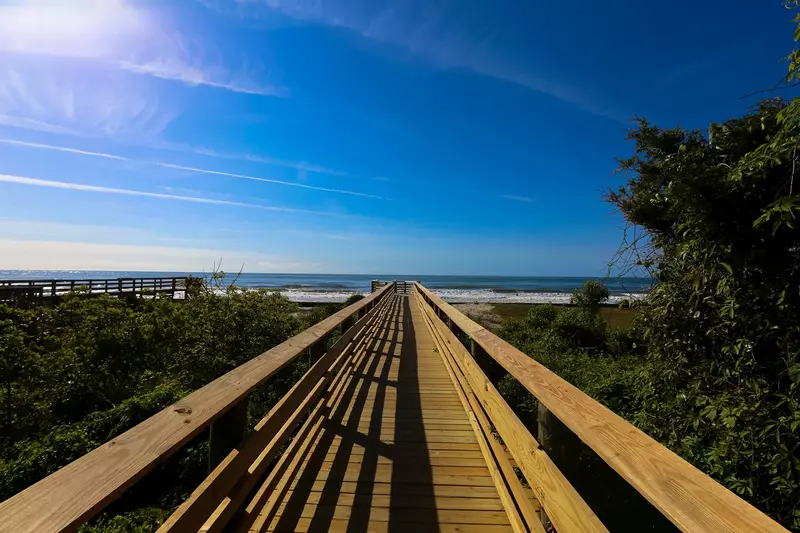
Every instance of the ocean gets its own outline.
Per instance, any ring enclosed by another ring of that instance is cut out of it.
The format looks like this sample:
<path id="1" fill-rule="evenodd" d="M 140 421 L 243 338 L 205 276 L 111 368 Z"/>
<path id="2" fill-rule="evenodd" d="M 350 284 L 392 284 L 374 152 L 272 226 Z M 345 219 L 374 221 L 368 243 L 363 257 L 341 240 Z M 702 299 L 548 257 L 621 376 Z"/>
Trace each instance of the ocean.
<path id="1" fill-rule="evenodd" d="M 628 298 L 639 298 L 650 289 L 652 280 L 644 278 L 591 278 L 585 277 L 497 276 L 386 275 L 285 274 L 268 274 L 242 273 L 236 280 L 236 285 L 251 288 L 265 288 L 278 290 L 296 302 L 327 302 L 342 301 L 354 293 L 369 293 L 372 280 L 417 280 L 449 302 L 566 303 L 570 301 L 570 293 L 589 279 L 599 279 L 609 287 L 612 303 Z M 122 277 L 158 277 L 191 275 L 198 276 L 208 275 L 203 273 L 171 272 L 75 271 L 0 270 L 0 279 L 112 279 Z M 225 282 L 232 282 L 237 274 L 227 274 Z"/>

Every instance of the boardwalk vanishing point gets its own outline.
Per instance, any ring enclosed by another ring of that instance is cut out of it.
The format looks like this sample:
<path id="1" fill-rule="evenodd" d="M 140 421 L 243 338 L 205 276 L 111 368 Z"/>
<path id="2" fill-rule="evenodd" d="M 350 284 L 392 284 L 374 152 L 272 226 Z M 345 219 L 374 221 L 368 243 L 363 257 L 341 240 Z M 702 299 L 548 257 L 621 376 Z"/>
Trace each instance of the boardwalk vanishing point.
<path id="1" fill-rule="evenodd" d="M 160 532 L 234 531 L 461 532 L 601 532 L 607 529 L 532 434 L 508 406 L 482 370 L 490 360 L 500 365 L 536 398 L 544 411 L 564 425 L 682 532 L 786 532 L 784 528 L 618 416 L 444 302 L 418 282 L 373 283 L 373 294 L 235 369 L 4 502 L 0 504 L 0 533 L 75 531 L 170 455 L 208 428 L 210 474 L 160 528 Z M 309 357 L 313 365 L 251 431 L 245 431 L 248 394 L 298 357 Z"/>

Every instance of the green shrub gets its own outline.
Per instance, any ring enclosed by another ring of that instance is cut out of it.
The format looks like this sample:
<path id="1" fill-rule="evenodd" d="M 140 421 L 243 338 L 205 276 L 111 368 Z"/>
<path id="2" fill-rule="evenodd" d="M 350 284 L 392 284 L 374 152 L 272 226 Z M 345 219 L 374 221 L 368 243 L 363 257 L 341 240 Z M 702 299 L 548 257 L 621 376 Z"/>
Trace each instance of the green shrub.
<path id="1" fill-rule="evenodd" d="M 193 297 L 181 302 L 158 298 L 129 301 L 107 297 L 87 298 L 73 294 L 55 307 L 21 311 L 0 305 L 0 428 L 0 500 L 6 499 L 228 371 L 280 343 L 308 326 L 297 305 L 274 292 L 228 288 L 213 291 L 195 282 Z M 182 501 L 206 475 L 207 433 L 203 433 L 141 480 L 99 517 L 84 527 L 84 531 L 152 531 L 168 512 Z M 249 421 L 255 425 L 308 368 L 308 359 L 301 357 L 250 394 Z M 314 318 L 322 319 L 342 306 L 324 307 Z"/>
<path id="2" fill-rule="evenodd" d="M 606 322 L 596 314 L 590 313 L 583 309 L 576 309 L 565 309 L 559 313 L 551 325 L 551 330 L 565 341 L 569 346 L 594 350 L 604 345 L 608 329 Z"/>
<path id="3" fill-rule="evenodd" d="M 353 294 L 346 299 L 342 307 L 346 307 L 358 302 L 364 299 L 364 296 L 361 294 Z"/>
<path id="4" fill-rule="evenodd" d="M 558 312 L 552 304 L 546 304 L 544 305 L 536 305 L 530 308 L 525 319 L 525 325 L 530 328 L 538 329 L 547 327 L 556 319 Z"/>
<path id="5" fill-rule="evenodd" d="M 606 301 L 609 297 L 609 290 L 603 283 L 597 280 L 587 280 L 580 289 L 573 290 L 573 299 L 576 305 L 593 312 L 599 308 L 600 304 Z"/>

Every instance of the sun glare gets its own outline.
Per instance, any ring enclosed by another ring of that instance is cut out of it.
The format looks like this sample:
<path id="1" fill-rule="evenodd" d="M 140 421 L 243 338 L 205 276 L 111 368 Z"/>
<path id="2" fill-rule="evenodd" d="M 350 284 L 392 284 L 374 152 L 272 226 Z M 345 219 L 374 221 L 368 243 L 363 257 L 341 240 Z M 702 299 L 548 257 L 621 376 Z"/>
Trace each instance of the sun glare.
<path id="1" fill-rule="evenodd" d="M 148 25 L 145 14 L 120 0 L 87 0 L 55 1 L 29 0 L 0 7 L 0 50 L 27 53 L 91 57 L 103 57 L 124 52 L 125 46 L 133 40 L 146 37 Z"/>

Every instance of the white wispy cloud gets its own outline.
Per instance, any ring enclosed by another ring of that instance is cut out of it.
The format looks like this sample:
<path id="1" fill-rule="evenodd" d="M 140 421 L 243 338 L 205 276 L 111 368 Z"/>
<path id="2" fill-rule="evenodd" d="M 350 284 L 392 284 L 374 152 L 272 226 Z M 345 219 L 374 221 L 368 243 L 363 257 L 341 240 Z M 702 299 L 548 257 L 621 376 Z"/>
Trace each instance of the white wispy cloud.
<path id="1" fill-rule="evenodd" d="M 524 196 L 516 195 L 504 195 L 499 195 L 500 198 L 513 201 L 529 203 L 532 203 L 536 201 L 534 198 Z"/>
<path id="2" fill-rule="evenodd" d="M 156 163 L 158 166 L 191 172 L 215 175 L 268 183 L 276 184 L 326 192 L 364 197 L 383 200 L 387 199 L 380 196 L 370 194 L 347 190 L 319 187 L 299 183 L 270 179 L 247 175 L 226 172 L 216 171 L 166 163 Z"/>
<path id="3" fill-rule="evenodd" d="M 212 45 L 195 38 L 189 38 L 162 16 L 154 17 L 145 5 L 132 3 L 121 0 L 74 0 L 70 2 L 45 2 L 33 1 L 0 6 L 0 51 L 15 54 L 34 55 L 89 60 L 107 67 L 141 75 L 177 81 L 194 86 L 201 85 L 235 92 L 283 97 L 287 90 L 270 82 L 264 68 L 252 72 L 241 69 L 232 70 L 216 57 L 220 53 Z"/>
<path id="4" fill-rule="evenodd" d="M 118 195 L 147 197 L 168 200 L 241 207 L 273 211 L 319 215 L 336 215 L 336 213 L 315 211 L 285 207 L 271 206 L 249 203 L 190 196 L 176 195 L 107 187 L 68 182 L 55 181 L 12 175 L 0 174 L 0 182 L 39 187 L 62 189 Z"/>
<path id="5" fill-rule="evenodd" d="M 351 176 L 351 174 L 347 172 L 303 161 L 297 161 L 285 160 L 262 155 L 250 154 L 237 154 L 223 153 L 209 148 L 172 143 L 163 142 L 152 146 L 156 148 L 171 151 L 190 153 L 216 158 L 247 161 L 266 164 L 288 168 L 292 168 L 301 171 L 312 172 L 344 177 Z"/>
<path id="6" fill-rule="evenodd" d="M 522 86 L 571 104 L 586 112 L 618 121 L 627 120 L 624 114 L 595 99 L 584 87 L 564 82 L 556 77 L 532 68 L 527 61 L 510 57 L 502 42 L 502 33 L 487 25 L 497 8 L 490 1 L 476 8 L 485 11 L 471 18 L 464 19 L 462 4 L 457 2 L 443 4 L 424 0 L 410 0 L 402 3 L 386 0 L 358 1 L 346 0 L 198 0 L 203 4 L 216 11 L 264 21 L 269 25 L 275 24 L 273 12 L 295 19 L 351 29 L 368 39 L 394 45 L 442 69 L 465 69 L 475 73 Z"/>
<path id="7" fill-rule="evenodd" d="M 112 154 L 90 151 L 76 149 L 68 147 L 37 143 L 10 139 L 0 138 L 0 143 L 31 148 L 49 150 L 88 156 L 102 158 L 124 161 L 130 161 L 130 159 L 122 156 Z"/>
<path id="8" fill-rule="evenodd" d="M 62 146 L 16 140 L 12 139 L 0 138 L 0 143 L 29 148 L 48 150 L 74 154 L 78 155 L 154 165 L 175 170 L 234 178 L 313 190 L 383 200 L 389 199 L 376 195 L 349 190 L 321 187 L 304 184 L 235 173 L 226 172 L 154 161 L 138 160 L 109 153 L 81 150 Z"/>
<path id="9" fill-rule="evenodd" d="M 239 93 L 282 97 L 288 95 L 288 90 L 283 87 L 256 83 L 246 77 L 233 77 L 229 75 L 217 76 L 210 75 L 207 68 L 194 66 L 185 63 L 175 62 L 169 63 L 162 58 L 144 63 L 137 63 L 129 61 L 118 61 L 114 63 L 119 69 L 134 73 L 147 75 L 166 80 L 179 81 L 192 86 L 202 85 Z"/>
<path id="10" fill-rule="evenodd" d="M 178 114 L 171 104 L 164 105 L 163 99 L 153 88 L 120 75 L 107 75 L 91 78 L 82 72 L 49 61 L 32 62 L 16 57 L 0 56 L 4 65 L 0 72 L 0 124 L 8 126 L 52 133 L 93 137 L 110 136 L 118 138 L 156 139 Z"/>

